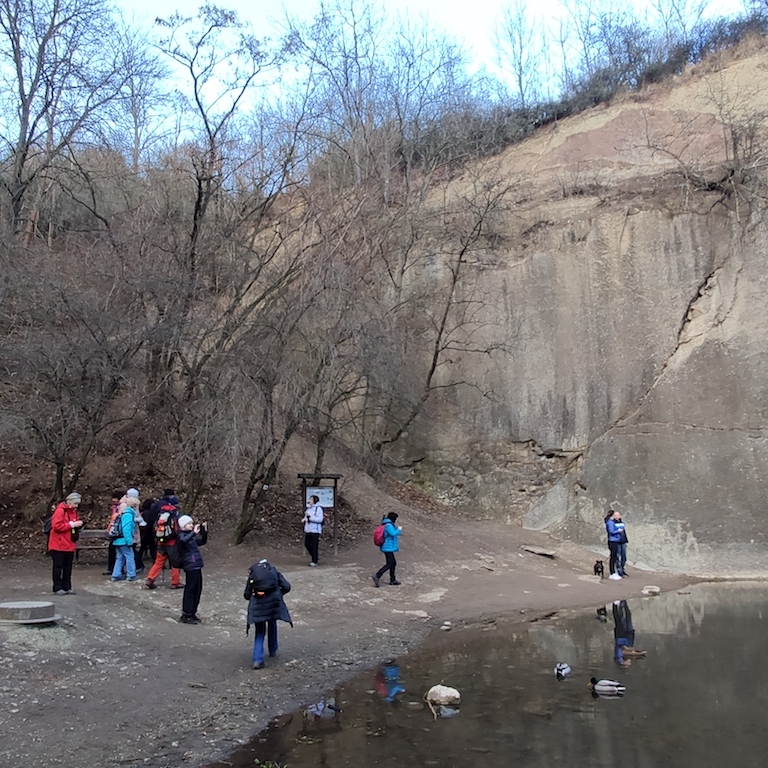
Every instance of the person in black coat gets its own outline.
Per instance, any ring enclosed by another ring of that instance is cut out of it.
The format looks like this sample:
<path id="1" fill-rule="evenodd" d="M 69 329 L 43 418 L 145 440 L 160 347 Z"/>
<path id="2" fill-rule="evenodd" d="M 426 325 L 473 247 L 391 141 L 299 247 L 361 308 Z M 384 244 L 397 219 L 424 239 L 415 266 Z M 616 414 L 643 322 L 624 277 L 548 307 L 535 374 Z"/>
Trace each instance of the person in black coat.
<path id="1" fill-rule="evenodd" d="M 249 600 L 246 633 L 247 635 L 251 624 L 255 625 L 255 634 L 252 660 L 254 669 L 261 669 L 265 667 L 264 658 L 264 640 L 266 635 L 268 642 L 268 650 L 270 658 L 276 656 L 278 651 L 278 641 L 277 620 L 282 620 L 293 626 L 291 618 L 283 598 L 291 589 L 291 585 L 279 571 L 264 558 L 251 567 L 244 591 L 244 599 Z"/>
<path id="2" fill-rule="evenodd" d="M 203 588 L 202 570 L 204 563 L 199 547 L 207 543 L 208 531 L 207 523 L 195 524 L 190 516 L 182 515 L 178 520 L 180 529 L 177 539 L 177 546 L 182 562 L 181 566 L 185 572 L 185 583 L 182 604 L 182 613 L 179 622 L 189 624 L 198 624 L 202 621 L 196 614 Z"/>
<path id="3" fill-rule="evenodd" d="M 154 527 L 159 513 L 154 499 L 149 498 L 144 500 L 141 504 L 140 513 L 146 524 L 140 527 L 140 546 L 137 558 L 137 563 L 141 563 L 141 568 L 137 567 L 137 573 L 144 570 L 143 561 L 144 555 L 148 553 L 152 563 L 154 563 L 157 553 L 157 540 L 155 534 Z"/>

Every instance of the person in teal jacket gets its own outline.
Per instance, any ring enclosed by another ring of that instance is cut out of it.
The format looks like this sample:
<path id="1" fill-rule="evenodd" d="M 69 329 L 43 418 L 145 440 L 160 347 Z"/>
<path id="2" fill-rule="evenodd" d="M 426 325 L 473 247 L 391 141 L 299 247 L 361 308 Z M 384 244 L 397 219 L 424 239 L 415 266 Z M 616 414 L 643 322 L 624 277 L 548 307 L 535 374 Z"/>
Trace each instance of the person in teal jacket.
<path id="1" fill-rule="evenodd" d="M 127 581 L 132 582 L 137 580 L 133 546 L 133 535 L 135 523 L 135 515 L 138 508 L 139 501 L 138 497 L 130 497 L 126 502 L 125 508 L 121 515 L 121 536 L 113 541 L 116 553 L 115 564 L 112 572 L 111 581 L 119 581 L 124 579 L 121 574 L 125 564 Z"/>
<path id="2" fill-rule="evenodd" d="M 395 571 L 397 563 L 394 553 L 399 551 L 399 537 L 402 531 L 402 527 L 394 525 L 398 517 L 397 513 L 392 512 L 383 518 L 382 523 L 385 527 L 384 532 L 384 540 L 380 548 L 381 552 L 385 555 L 385 565 L 375 574 L 371 577 L 374 583 L 375 587 L 379 587 L 381 578 L 388 570 L 390 574 L 390 585 L 400 585 L 400 583 L 396 578 Z"/>

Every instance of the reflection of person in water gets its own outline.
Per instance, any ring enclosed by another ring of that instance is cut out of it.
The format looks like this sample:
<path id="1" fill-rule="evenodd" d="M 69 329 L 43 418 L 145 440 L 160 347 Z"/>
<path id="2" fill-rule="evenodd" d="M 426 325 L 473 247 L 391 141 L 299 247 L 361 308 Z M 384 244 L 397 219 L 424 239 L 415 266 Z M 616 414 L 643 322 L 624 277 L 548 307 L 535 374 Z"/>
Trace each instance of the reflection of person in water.
<path id="1" fill-rule="evenodd" d="M 621 666 L 628 666 L 632 663 L 630 658 L 625 658 L 625 649 L 629 648 L 634 650 L 635 632 L 632 622 L 632 616 L 626 600 L 618 600 L 613 603 L 614 637 L 614 661 Z"/>
<path id="2" fill-rule="evenodd" d="M 405 691 L 405 687 L 401 684 L 399 667 L 395 661 L 390 661 L 377 671 L 375 677 L 375 686 L 377 691 L 386 702 L 393 702 L 398 694 Z"/>
<path id="3" fill-rule="evenodd" d="M 312 704 L 307 707 L 306 714 L 312 716 L 312 718 L 326 719 L 330 719 L 335 717 L 337 713 L 342 711 L 334 705 L 336 701 L 335 697 L 330 697 L 322 696 L 318 702 Z"/>

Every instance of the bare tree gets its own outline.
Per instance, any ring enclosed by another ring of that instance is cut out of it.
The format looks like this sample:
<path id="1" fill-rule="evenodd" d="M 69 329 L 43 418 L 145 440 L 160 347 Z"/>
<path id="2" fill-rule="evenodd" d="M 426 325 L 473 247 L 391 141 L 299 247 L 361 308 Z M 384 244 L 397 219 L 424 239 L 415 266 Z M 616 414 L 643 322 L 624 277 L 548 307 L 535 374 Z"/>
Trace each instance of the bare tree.
<path id="1" fill-rule="evenodd" d="M 56 159 L 70 148 L 76 136 L 87 128 L 119 91 L 123 82 L 117 51 L 104 45 L 104 40 L 111 38 L 113 27 L 110 8 L 104 0 L 0 0 L 0 34 L 8 57 L 0 70 L 3 121 L 0 125 L 0 138 L 6 149 L 0 175 L 9 205 L 13 232 L 24 233 L 27 243 L 32 236 L 37 205 L 44 188 L 39 185 Z"/>
<path id="2" fill-rule="evenodd" d="M 539 100 L 546 86 L 543 80 L 546 76 L 545 65 L 549 58 L 547 53 L 548 43 L 542 22 L 532 17 L 529 11 L 529 6 L 522 0 L 515 0 L 512 4 L 506 7 L 494 34 L 497 59 L 502 71 L 511 73 L 517 103 L 522 110 L 530 108 Z"/>

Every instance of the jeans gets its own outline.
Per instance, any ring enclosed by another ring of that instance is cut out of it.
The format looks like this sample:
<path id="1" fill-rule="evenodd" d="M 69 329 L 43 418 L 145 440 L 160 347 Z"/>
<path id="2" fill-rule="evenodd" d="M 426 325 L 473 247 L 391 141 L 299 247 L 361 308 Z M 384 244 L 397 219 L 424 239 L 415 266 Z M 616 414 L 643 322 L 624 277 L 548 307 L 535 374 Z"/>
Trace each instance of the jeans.
<path id="1" fill-rule="evenodd" d="M 264 644 L 265 634 L 268 638 L 268 649 L 270 657 L 276 655 L 278 650 L 278 639 L 277 620 L 273 619 L 268 621 L 255 623 L 255 634 L 252 660 L 254 664 L 261 664 L 264 660 Z"/>
<path id="2" fill-rule="evenodd" d="M 617 569 L 620 576 L 625 576 L 625 568 L 627 553 L 627 543 L 619 543 L 617 553 Z"/>
<path id="3" fill-rule="evenodd" d="M 612 542 L 608 542 L 608 546 L 610 551 L 609 568 L 611 574 L 616 573 L 621 576 L 625 576 L 625 568 L 627 548 L 627 543 Z"/>
<path id="4" fill-rule="evenodd" d="M 386 563 L 376 574 L 377 578 L 381 578 L 388 570 L 390 573 L 390 583 L 395 582 L 396 580 L 395 571 L 397 563 L 393 552 L 384 552 Z"/>
<path id="5" fill-rule="evenodd" d="M 123 566 L 125 565 L 127 577 L 130 581 L 136 579 L 136 570 L 134 558 L 134 551 L 132 545 L 115 545 L 116 555 L 115 564 L 112 573 L 112 579 L 117 579 L 121 577 Z"/>
<path id="6" fill-rule="evenodd" d="M 182 613 L 186 616 L 195 616 L 201 597 L 203 585 L 202 569 L 185 571 L 185 584 L 182 602 Z"/>
<path id="7" fill-rule="evenodd" d="M 71 579 L 71 575 L 75 552 L 51 550 L 50 553 L 53 563 L 52 569 L 53 593 L 63 589 L 67 591 L 72 589 Z"/>

